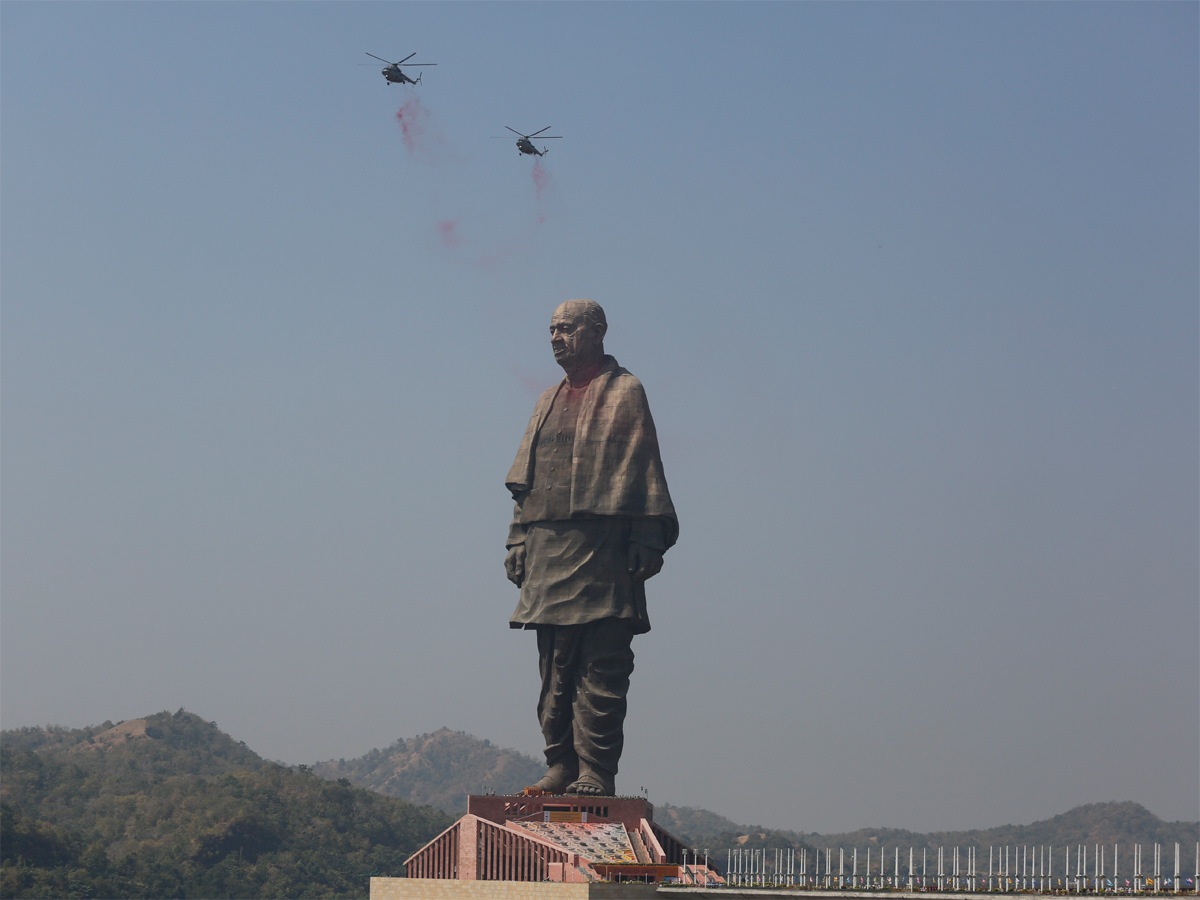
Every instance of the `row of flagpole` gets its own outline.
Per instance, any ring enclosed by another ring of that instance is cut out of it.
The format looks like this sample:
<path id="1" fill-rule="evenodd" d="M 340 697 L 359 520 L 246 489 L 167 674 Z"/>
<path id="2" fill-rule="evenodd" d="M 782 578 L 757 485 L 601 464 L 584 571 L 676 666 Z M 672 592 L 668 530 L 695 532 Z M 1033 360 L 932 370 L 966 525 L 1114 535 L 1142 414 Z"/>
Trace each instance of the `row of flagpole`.
<path id="1" fill-rule="evenodd" d="M 860 874 L 858 848 L 836 850 L 836 872 L 833 848 L 814 850 L 811 869 L 808 849 L 734 848 L 727 850 L 726 883 L 738 886 L 789 886 L 828 889 L 1033 892 L 1040 893 L 1200 893 L 1200 842 L 1196 844 L 1194 876 L 1184 876 L 1181 866 L 1181 844 L 1174 843 L 1174 865 L 1170 874 L 1163 869 L 1163 845 L 1154 843 L 1150 869 L 1144 867 L 1141 843 L 1132 845 L 1132 872 L 1120 879 L 1120 844 L 1107 845 L 1064 847 L 1058 857 L 1062 862 L 1056 867 L 1055 847 L 1043 845 L 989 846 L 986 875 L 980 869 L 977 854 L 980 848 L 937 848 L 934 872 L 930 870 L 929 852 L 923 847 L 918 861 L 914 848 L 908 848 L 907 867 L 902 866 L 901 849 L 894 848 L 890 867 L 883 851 L 878 851 L 873 864 L 871 848 L 867 848 Z"/>

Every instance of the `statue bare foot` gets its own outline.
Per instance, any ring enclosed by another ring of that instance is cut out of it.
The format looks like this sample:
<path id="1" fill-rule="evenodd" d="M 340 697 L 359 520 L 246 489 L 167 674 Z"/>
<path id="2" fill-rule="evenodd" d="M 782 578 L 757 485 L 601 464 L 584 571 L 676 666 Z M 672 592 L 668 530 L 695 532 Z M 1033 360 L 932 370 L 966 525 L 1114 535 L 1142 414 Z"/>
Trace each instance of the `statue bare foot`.
<path id="1" fill-rule="evenodd" d="M 533 785 L 525 788 L 523 793 L 532 796 L 537 796 L 543 794 L 562 794 L 566 791 L 567 785 L 578 777 L 578 765 L 573 762 L 569 763 L 561 761 L 551 766 L 543 777 Z"/>
<path id="2" fill-rule="evenodd" d="M 603 770 L 594 768 L 581 761 L 579 773 L 579 777 L 565 788 L 564 793 L 582 796 L 615 796 L 615 780 L 613 775 Z"/>

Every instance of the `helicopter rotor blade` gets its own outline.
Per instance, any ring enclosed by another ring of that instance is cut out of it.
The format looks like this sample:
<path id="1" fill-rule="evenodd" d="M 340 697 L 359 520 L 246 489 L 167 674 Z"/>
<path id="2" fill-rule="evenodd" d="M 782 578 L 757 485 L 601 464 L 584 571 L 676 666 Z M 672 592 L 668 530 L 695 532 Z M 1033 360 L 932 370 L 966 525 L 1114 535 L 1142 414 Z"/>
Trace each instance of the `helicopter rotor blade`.
<path id="1" fill-rule="evenodd" d="M 540 135 L 543 132 L 550 129 L 553 126 L 548 126 L 527 136 L 531 137 Z"/>
<path id="2" fill-rule="evenodd" d="M 438 65 L 435 63 L 420 63 L 416 64 L 410 63 L 405 64 L 411 67 L 414 66 L 425 66 Z"/>
<path id="3" fill-rule="evenodd" d="M 369 53 L 365 54 L 369 56 L 378 60 L 389 63 L 389 65 L 398 65 L 395 63 L 391 63 L 387 60 Z"/>
<path id="4" fill-rule="evenodd" d="M 417 54 L 415 52 L 396 63 L 398 65 L 402 64 L 409 59 L 410 59 Z"/>
<path id="5" fill-rule="evenodd" d="M 508 130 L 521 137 L 529 137 L 513 129 L 508 126 L 503 126 Z"/>

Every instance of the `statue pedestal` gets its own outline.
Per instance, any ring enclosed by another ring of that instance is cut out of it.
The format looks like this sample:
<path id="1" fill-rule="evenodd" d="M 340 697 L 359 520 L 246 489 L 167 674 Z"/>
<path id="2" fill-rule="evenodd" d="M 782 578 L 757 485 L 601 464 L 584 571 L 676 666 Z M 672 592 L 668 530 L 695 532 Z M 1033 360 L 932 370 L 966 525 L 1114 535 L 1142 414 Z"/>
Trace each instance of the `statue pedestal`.
<path id="1" fill-rule="evenodd" d="M 691 848 L 653 822 L 653 805 L 643 797 L 585 797 L 565 795 L 470 795 L 467 814 L 406 861 L 407 879 L 372 879 L 372 900 L 394 897 L 382 881 L 547 882 L 591 887 L 603 881 L 618 886 L 650 886 L 657 883 L 692 885 L 725 883 L 714 867 L 699 862 Z M 381 881 L 377 897 L 375 883 Z"/>

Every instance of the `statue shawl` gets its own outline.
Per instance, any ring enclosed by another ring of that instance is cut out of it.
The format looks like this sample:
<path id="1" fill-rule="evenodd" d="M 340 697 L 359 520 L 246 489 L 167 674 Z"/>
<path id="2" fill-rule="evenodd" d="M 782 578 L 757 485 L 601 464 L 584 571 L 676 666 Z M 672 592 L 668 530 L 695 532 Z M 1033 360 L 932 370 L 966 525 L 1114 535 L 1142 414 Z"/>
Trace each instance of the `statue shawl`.
<path id="1" fill-rule="evenodd" d="M 666 547 L 674 545 L 678 535 L 678 522 L 664 475 L 656 432 L 642 384 L 610 356 L 606 356 L 600 371 L 588 386 L 581 404 L 574 443 L 571 488 L 571 515 L 659 517 L 663 520 Z M 517 500 L 531 489 L 533 478 L 535 440 L 555 398 L 567 383 L 566 379 L 543 393 L 539 398 L 505 484 Z"/>

